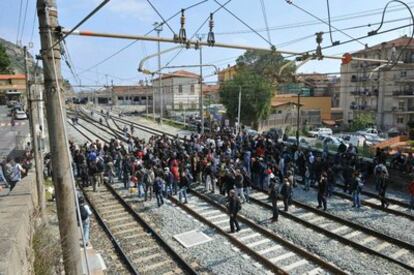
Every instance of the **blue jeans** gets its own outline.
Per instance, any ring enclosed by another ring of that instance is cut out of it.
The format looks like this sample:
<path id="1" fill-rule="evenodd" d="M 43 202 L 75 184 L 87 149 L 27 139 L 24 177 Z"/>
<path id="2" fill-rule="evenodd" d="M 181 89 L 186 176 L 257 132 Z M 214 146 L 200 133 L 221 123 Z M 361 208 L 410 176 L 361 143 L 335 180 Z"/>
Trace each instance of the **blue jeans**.
<path id="1" fill-rule="evenodd" d="M 361 207 L 360 193 L 356 191 L 354 191 L 352 195 L 353 199 L 353 206 L 359 208 Z"/>
<path id="2" fill-rule="evenodd" d="M 247 186 L 243 188 L 245 194 L 246 202 L 249 202 L 250 200 L 249 196 L 250 194 L 250 189 L 249 191 L 250 187 Z"/>
<path id="3" fill-rule="evenodd" d="M 144 188 L 143 183 L 138 183 L 137 185 L 137 189 L 138 197 L 140 198 L 144 196 Z"/>
<path id="4" fill-rule="evenodd" d="M 82 221 L 83 231 L 85 244 L 88 244 L 89 242 L 90 225 L 90 219 L 89 216 L 86 220 Z"/>
<path id="5" fill-rule="evenodd" d="M 185 203 L 187 203 L 188 202 L 187 197 L 187 191 L 186 193 L 187 187 L 183 187 L 181 188 L 180 188 L 178 193 L 179 197 L 179 201 L 181 202 L 182 200 L 182 196 L 184 199 Z"/>

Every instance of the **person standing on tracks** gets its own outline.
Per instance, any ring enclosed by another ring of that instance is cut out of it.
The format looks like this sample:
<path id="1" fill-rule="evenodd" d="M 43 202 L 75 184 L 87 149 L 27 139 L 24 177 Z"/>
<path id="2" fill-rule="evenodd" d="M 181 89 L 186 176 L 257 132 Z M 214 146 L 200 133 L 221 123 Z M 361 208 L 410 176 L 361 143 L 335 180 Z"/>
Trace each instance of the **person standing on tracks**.
<path id="1" fill-rule="evenodd" d="M 353 201 L 353 205 L 352 207 L 360 208 L 361 206 L 360 194 L 362 190 L 363 184 L 362 178 L 360 172 L 356 170 L 353 176 L 353 183 L 351 188 L 352 192 Z"/>
<path id="2" fill-rule="evenodd" d="M 386 208 L 388 208 L 389 204 L 389 203 L 386 199 L 386 193 L 388 185 L 388 180 L 387 182 L 388 175 L 386 171 L 387 170 L 382 170 L 381 174 L 379 176 L 379 191 L 378 196 L 381 202 L 381 207 Z"/>
<path id="3" fill-rule="evenodd" d="M 158 207 L 160 207 L 164 204 L 163 195 L 163 189 L 164 181 L 160 175 L 158 173 L 157 175 L 154 182 L 154 187 L 153 185 L 155 195 L 157 200 Z M 158 172 L 161 173 L 163 172 Z"/>
<path id="4" fill-rule="evenodd" d="M 241 204 L 239 199 L 234 189 L 232 189 L 231 191 L 230 189 L 227 205 L 228 210 L 230 218 L 230 232 L 233 233 L 235 232 L 235 226 L 237 232 L 240 231 L 240 227 L 238 222 L 237 219 L 237 215 L 238 213 L 241 209 Z"/>
<path id="5" fill-rule="evenodd" d="M 272 213 L 273 211 L 272 221 L 278 221 L 279 212 L 277 204 L 279 193 L 279 186 L 278 181 L 279 179 L 272 173 L 270 176 L 269 194 L 272 204 Z"/>
<path id="6" fill-rule="evenodd" d="M 283 184 L 281 190 L 281 195 L 283 196 L 284 210 L 286 212 L 288 212 L 289 202 L 290 200 L 291 202 L 292 190 L 292 186 L 288 178 L 284 176 L 283 180 Z"/>
<path id="7" fill-rule="evenodd" d="M 179 192 L 178 190 L 179 200 L 181 204 L 183 197 L 184 199 L 184 204 L 188 203 L 187 196 L 187 188 L 188 188 L 190 184 L 190 180 L 185 171 L 183 171 L 180 176 L 178 186 L 179 184 Z"/>
<path id="8" fill-rule="evenodd" d="M 374 167 L 374 171 L 376 190 L 378 191 L 380 190 L 381 180 L 384 174 L 387 178 L 389 174 L 388 171 L 388 170 L 384 164 L 385 163 L 380 162 Z"/>
<path id="9" fill-rule="evenodd" d="M 322 208 L 323 205 L 323 210 L 326 211 L 327 209 L 327 200 L 328 188 L 328 184 L 327 173 L 325 172 L 323 172 L 319 181 L 318 186 L 318 192 L 317 196 L 318 200 L 318 204 L 317 208 Z"/>
<path id="10" fill-rule="evenodd" d="M 144 181 L 143 179 L 144 185 L 144 200 L 147 201 L 149 196 L 149 199 L 151 202 L 152 198 L 153 188 L 154 184 L 155 176 L 153 168 L 150 166 L 147 167 L 146 172 L 144 175 Z"/>
<path id="11" fill-rule="evenodd" d="M 414 209 L 414 181 L 412 181 L 409 186 L 408 189 L 408 190 L 410 197 L 410 214 Z"/>
<path id="12" fill-rule="evenodd" d="M 83 235 L 83 239 L 85 243 L 85 247 L 89 245 L 90 225 L 90 217 L 92 214 L 92 212 L 89 207 L 85 202 L 85 200 L 83 196 L 80 196 L 78 200 L 80 213 L 82 221 Z"/>

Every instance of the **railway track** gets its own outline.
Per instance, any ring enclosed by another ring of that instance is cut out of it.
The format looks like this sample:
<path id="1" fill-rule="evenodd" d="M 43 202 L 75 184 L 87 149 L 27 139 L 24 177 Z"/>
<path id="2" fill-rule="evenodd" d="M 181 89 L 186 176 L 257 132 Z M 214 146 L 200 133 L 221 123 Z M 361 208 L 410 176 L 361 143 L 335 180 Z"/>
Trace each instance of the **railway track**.
<path id="1" fill-rule="evenodd" d="M 282 211 L 282 215 L 291 219 L 329 237 L 351 246 L 357 249 L 383 258 L 389 261 L 397 264 L 414 273 L 414 246 L 410 244 L 372 230 L 365 227 L 311 207 L 295 201 L 295 207 L 293 212 L 287 213 Z M 220 232 L 221 228 L 216 225 L 227 224 L 228 218 L 223 219 L 227 214 L 215 212 L 221 210 L 213 209 L 205 203 L 202 213 L 198 213 L 192 209 L 191 205 L 181 206 L 197 218 L 215 228 Z M 252 196 L 253 201 L 264 208 L 271 209 L 271 205 L 267 200 L 267 195 L 256 191 Z M 142 125 L 122 119 L 114 118 L 115 126 L 117 121 L 130 125 L 132 124 L 143 131 L 147 131 L 150 127 Z M 310 263 L 308 261 L 301 259 L 284 268 L 288 271 Z M 213 218 L 218 218 L 218 224 L 213 223 L 202 215 L 204 210 L 213 213 Z M 157 130 L 151 129 L 150 132 L 155 135 L 166 134 L 171 137 L 176 136 Z M 261 245 L 272 241 L 259 238 L 256 245 Z M 256 258 L 262 254 L 253 252 L 247 253 Z M 279 260 L 276 255 L 272 261 Z M 239 244 L 243 250 L 247 247 Z M 259 237 L 261 235 L 254 235 L 251 238 Z M 268 267 L 275 271 L 268 262 Z M 285 271 L 282 266 L 279 272 Z M 295 255 L 288 252 L 290 257 Z M 238 242 L 236 238 L 233 242 Z M 267 262 L 262 259 L 261 262 Z M 316 266 L 314 271 L 318 270 Z M 226 235 L 226 232 L 221 233 Z M 243 236 L 240 236 L 244 241 Z"/>
<path id="2" fill-rule="evenodd" d="M 198 265 L 195 263 L 188 263 L 179 255 L 174 250 L 157 232 L 153 227 L 149 224 L 137 213 L 133 210 L 130 206 L 116 191 L 111 185 L 106 183 L 98 189 L 98 192 L 93 192 L 90 187 L 81 189 L 88 203 L 92 209 L 98 222 L 109 238 L 118 254 L 128 269 L 132 274 L 198 274 L 194 267 Z M 70 122 L 68 123 L 89 140 L 94 140 Z M 88 128 L 90 134 L 99 137 L 99 136 Z"/>

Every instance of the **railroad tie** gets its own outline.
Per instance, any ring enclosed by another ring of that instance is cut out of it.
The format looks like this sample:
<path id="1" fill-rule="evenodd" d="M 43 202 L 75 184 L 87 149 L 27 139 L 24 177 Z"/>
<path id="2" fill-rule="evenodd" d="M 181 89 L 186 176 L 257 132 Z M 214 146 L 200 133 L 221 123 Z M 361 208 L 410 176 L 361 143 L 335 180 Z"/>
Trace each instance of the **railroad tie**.
<path id="1" fill-rule="evenodd" d="M 304 265 L 308 263 L 308 261 L 304 259 L 300 260 L 291 264 L 290 265 L 281 267 L 284 271 L 288 272 L 300 266 Z"/>
<path id="2" fill-rule="evenodd" d="M 275 263 L 282 260 L 286 259 L 295 255 L 293 252 L 287 252 L 287 253 L 274 257 L 268 260 L 271 261 L 273 263 Z"/>

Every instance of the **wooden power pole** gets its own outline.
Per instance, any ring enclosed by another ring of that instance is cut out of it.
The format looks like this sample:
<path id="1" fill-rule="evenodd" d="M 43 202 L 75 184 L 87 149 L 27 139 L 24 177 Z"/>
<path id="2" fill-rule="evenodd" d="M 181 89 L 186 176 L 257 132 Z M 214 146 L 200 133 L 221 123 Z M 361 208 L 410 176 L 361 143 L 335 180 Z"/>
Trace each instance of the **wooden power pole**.
<path id="1" fill-rule="evenodd" d="M 45 202 L 45 198 L 43 180 L 43 170 L 42 153 L 39 144 L 38 134 L 39 130 L 39 116 L 38 114 L 39 110 L 38 106 L 39 98 L 34 95 L 32 87 L 32 79 L 30 76 L 27 59 L 27 49 L 28 48 L 24 47 L 24 62 L 25 66 L 26 86 L 26 90 L 27 98 L 29 113 L 29 123 L 32 140 L 32 146 L 34 154 L 35 165 L 36 181 L 38 204 L 40 215 L 42 219 L 44 218 Z"/>
<path id="2" fill-rule="evenodd" d="M 61 59 L 60 46 L 58 43 L 52 50 L 51 48 L 58 40 L 57 26 L 58 28 L 57 12 L 57 8 L 55 0 L 37 0 L 37 11 L 39 22 L 41 45 L 41 55 L 43 63 L 45 94 L 45 102 L 49 136 L 52 166 L 53 170 L 53 178 L 55 189 L 57 210 L 65 273 L 70 275 L 81 274 L 80 235 L 76 217 L 75 196 L 73 186 L 73 180 L 71 174 L 71 166 L 67 140 L 65 136 L 63 105 L 61 68 Z"/>

